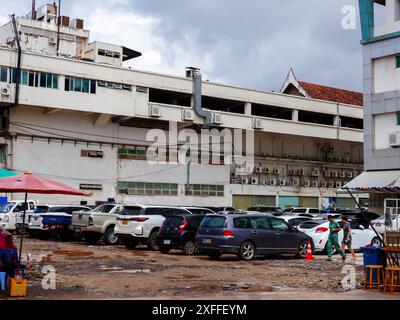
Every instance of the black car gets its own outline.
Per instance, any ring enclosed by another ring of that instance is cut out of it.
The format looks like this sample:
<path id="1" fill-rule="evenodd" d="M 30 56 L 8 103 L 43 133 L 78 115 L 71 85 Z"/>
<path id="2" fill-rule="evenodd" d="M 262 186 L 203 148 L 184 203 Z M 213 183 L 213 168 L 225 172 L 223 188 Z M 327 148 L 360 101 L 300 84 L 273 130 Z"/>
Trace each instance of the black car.
<path id="1" fill-rule="evenodd" d="M 167 217 L 164 222 L 159 232 L 157 240 L 157 244 L 161 253 L 167 254 L 171 249 L 182 249 L 185 255 L 192 255 L 196 252 L 195 237 L 199 227 L 205 216 L 206 215 L 176 215 L 178 216 Z"/>
<path id="2" fill-rule="evenodd" d="M 274 215 L 275 216 L 281 216 L 284 214 L 283 210 L 279 207 L 258 206 L 255 207 L 252 207 L 246 210 L 251 211 L 265 213 L 270 213 Z"/>

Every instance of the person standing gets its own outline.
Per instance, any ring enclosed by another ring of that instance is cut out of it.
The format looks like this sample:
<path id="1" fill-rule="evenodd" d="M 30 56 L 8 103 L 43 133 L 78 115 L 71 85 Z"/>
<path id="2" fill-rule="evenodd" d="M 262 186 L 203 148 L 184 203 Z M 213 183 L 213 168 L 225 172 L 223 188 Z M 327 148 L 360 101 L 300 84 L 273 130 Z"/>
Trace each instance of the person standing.
<path id="1" fill-rule="evenodd" d="M 328 217 L 329 223 L 330 221 L 329 228 L 330 231 L 327 243 L 328 258 L 327 261 L 332 261 L 332 247 L 334 247 L 337 252 L 341 255 L 343 262 L 346 260 L 346 256 L 341 249 L 339 244 L 338 235 L 341 230 L 339 223 L 335 221 L 334 216 L 330 215 Z"/>
<path id="2" fill-rule="evenodd" d="M 351 234 L 352 230 L 348 219 L 345 215 L 344 217 L 343 215 L 341 225 L 342 225 L 343 233 L 343 238 L 341 246 L 342 246 L 342 251 L 345 252 L 347 245 L 347 247 L 352 255 L 353 260 L 356 260 L 356 256 L 354 251 L 352 247 L 352 236 Z"/>

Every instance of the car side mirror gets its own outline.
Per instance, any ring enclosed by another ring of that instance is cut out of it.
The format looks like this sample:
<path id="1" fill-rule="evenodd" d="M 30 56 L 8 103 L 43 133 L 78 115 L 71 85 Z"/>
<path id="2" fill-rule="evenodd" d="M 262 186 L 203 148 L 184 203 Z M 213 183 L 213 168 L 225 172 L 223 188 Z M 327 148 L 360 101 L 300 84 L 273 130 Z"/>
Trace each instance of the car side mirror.
<path id="1" fill-rule="evenodd" d="M 365 227 L 362 225 L 361 225 L 358 227 L 362 230 L 365 230 Z"/>

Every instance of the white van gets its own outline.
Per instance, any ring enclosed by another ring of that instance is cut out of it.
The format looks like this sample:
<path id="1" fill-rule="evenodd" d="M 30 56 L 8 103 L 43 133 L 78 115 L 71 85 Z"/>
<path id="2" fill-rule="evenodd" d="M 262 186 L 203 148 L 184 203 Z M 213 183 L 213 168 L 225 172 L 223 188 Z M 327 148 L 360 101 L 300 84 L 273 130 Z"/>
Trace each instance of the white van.
<path id="1" fill-rule="evenodd" d="M 13 201 L 9 201 L 6 205 L 0 207 L 0 228 L 10 232 L 20 231 L 22 228 L 24 208 L 24 200 L 17 200 Z M 28 200 L 27 204 L 25 222 L 25 228 L 28 229 L 29 222 L 31 218 L 32 213 L 36 208 L 38 201 Z"/>

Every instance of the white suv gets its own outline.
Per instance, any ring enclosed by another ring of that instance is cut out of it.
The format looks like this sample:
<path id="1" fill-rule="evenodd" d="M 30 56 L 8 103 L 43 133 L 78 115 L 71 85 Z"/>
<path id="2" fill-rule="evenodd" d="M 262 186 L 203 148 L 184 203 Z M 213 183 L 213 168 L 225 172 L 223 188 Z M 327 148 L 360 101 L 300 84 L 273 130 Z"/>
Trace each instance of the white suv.
<path id="1" fill-rule="evenodd" d="M 91 244 L 95 244 L 103 237 L 105 243 L 109 245 L 115 244 L 119 241 L 115 234 L 115 229 L 118 214 L 122 211 L 125 206 L 124 204 L 103 204 L 89 212 L 74 212 L 72 215 L 72 222 L 70 228 L 77 234 L 81 234 L 85 239 L 85 241 Z"/>
<path id="2" fill-rule="evenodd" d="M 292 208 L 292 210 L 285 210 L 285 215 L 299 216 L 302 217 L 310 217 L 310 218 L 318 216 L 320 214 L 320 210 L 316 208 L 306 208 L 294 207 L 296 208 Z"/>
<path id="3" fill-rule="evenodd" d="M 19 233 L 21 229 L 23 222 L 24 202 L 22 199 L 17 201 L 10 201 L 4 206 L 0 207 L 0 228 L 10 232 L 15 232 Z M 28 200 L 27 205 L 25 219 L 25 226 L 27 230 L 28 226 L 31 216 L 31 215 L 36 208 L 38 201 Z"/>
<path id="4" fill-rule="evenodd" d="M 133 206 L 125 206 L 118 217 L 115 232 L 118 239 L 122 240 L 125 246 L 129 249 L 135 248 L 140 243 L 147 244 L 149 250 L 158 251 L 157 240 L 158 233 L 166 217 L 184 214 L 193 214 L 188 209 L 177 207 L 155 206 L 147 206 L 135 205 Z"/>

